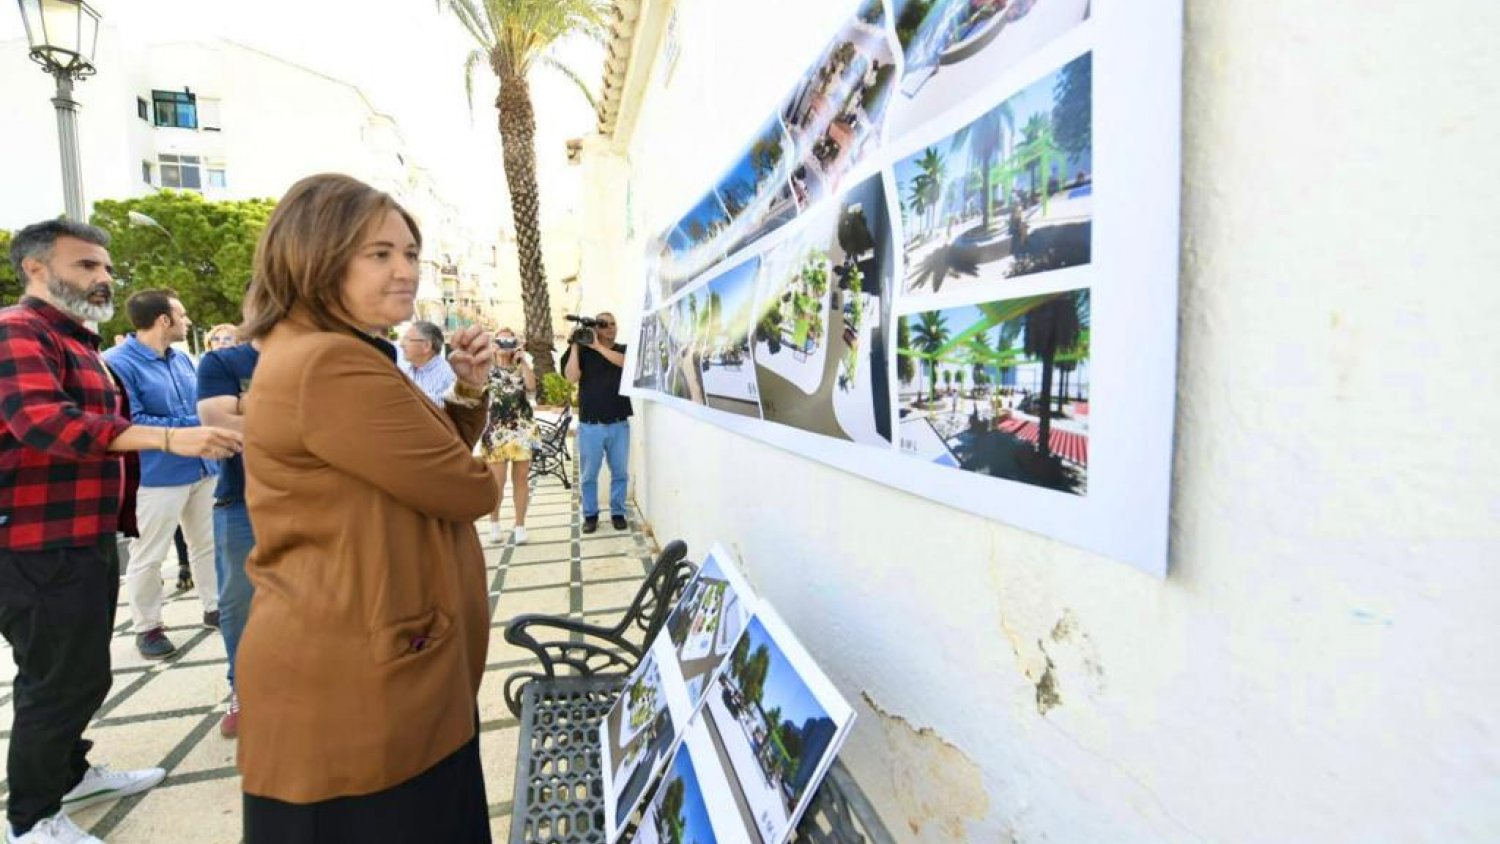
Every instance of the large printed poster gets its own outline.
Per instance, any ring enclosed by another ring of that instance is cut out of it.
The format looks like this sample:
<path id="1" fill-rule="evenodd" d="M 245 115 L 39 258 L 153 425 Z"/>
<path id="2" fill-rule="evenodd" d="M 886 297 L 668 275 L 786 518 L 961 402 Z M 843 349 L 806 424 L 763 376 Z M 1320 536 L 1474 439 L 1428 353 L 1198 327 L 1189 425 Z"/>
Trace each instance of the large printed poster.
<path id="1" fill-rule="evenodd" d="M 650 240 L 639 334 L 627 353 L 628 392 L 904 490 L 1091 549 L 1159 575 L 1166 572 L 1176 351 L 1181 3 L 1155 0 L 862 0 L 735 157 Z"/>

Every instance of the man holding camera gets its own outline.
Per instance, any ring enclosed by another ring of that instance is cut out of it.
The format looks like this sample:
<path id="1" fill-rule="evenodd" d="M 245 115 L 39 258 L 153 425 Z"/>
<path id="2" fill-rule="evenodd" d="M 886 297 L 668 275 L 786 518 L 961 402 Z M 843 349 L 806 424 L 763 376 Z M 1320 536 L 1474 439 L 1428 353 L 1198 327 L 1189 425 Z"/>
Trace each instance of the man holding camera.
<path id="1" fill-rule="evenodd" d="M 611 476 L 610 493 L 611 524 L 617 530 L 627 529 L 626 498 L 628 478 L 631 402 L 619 393 L 626 345 L 614 343 L 618 326 L 613 314 L 600 313 L 594 320 L 577 319 L 584 327 L 574 332 L 562 360 L 564 375 L 571 382 L 579 384 L 579 418 L 578 441 L 581 463 L 581 491 L 584 534 L 597 531 L 599 517 L 598 476 L 602 464 L 607 459 Z"/>

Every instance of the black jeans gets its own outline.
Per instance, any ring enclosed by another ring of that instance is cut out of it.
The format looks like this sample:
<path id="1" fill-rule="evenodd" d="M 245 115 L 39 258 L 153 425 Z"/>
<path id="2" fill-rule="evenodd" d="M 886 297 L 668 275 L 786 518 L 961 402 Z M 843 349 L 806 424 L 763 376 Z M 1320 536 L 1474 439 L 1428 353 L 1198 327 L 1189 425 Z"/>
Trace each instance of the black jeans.
<path id="1" fill-rule="evenodd" d="M 104 701 L 111 686 L 110 642 L 115 618 L 120 578 L 116 539 L 110 534 L 94 545 L 34 552 L 0 551 L 0 631 L 12 647 L 17 668 L 13 700 L 14 716 L 8 759 L 9 796 L 8 820 L 17 833 L 25 833 L 37 822 L 59 812 L 61 799 L 88 771 L 87 754 L 93 744 L 81 737 L 88 723 Z"/>

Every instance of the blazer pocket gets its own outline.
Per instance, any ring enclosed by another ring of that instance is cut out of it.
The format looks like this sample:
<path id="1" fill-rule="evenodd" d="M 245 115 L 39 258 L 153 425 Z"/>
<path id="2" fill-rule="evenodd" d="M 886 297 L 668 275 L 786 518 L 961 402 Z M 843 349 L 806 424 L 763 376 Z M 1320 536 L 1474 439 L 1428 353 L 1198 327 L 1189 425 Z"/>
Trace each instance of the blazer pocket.
<path id="1" fill-rule="evenodd" d="M 392 623 L 373 631 L 370 640 L 372 657 L 377 664 L 389 663 L 406 656 L 416 655 L 434 648 L 446 638 L 452 627 L 451 617 L 440 609 L 434 608 L 421 615 Z"/>

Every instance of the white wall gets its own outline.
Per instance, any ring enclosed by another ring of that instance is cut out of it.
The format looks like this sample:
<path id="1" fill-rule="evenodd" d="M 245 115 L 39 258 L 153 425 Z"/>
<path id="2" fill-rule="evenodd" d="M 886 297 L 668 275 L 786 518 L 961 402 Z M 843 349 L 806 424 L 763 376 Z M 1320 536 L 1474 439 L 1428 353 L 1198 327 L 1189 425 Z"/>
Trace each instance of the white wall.
<path id="1" fill-rule="evenodd" d="M 882 487 L 649 404 L 638 410 L 636 497 L 659 538 L 685 537 L 696 553 L 723 539 L 860 710 L 861 718 L 844 756 L 900 841 L 1067 842 L 1500 841 L 1500 527 L 1500 402 L 1495 387 L 1500 358 L 1491 330 L 1500 301 L 1500 240 L 1492 235 L 1493 198 L 1500 194 L 1500 52 L 1492 47 L 1500 12 L 1492 3 L 1374 4 L 1345 0 L 1194 0 L 1187 4 L 1181 347 L 1172 572 L 1162 583 L 1103 558 Z M 638 302 L 641 241 L 714 176 L 818 47 L 847 4 L 776 0 L 747 4 L 678 0 L 683 52 L 670 86 L 655 78 L 627 151 L 637 239 L 622 245 L 615 266 L 584 256 L 590 290 Z M 607 186 L 587 197 L 586 207 L 621 203 Z"/>

